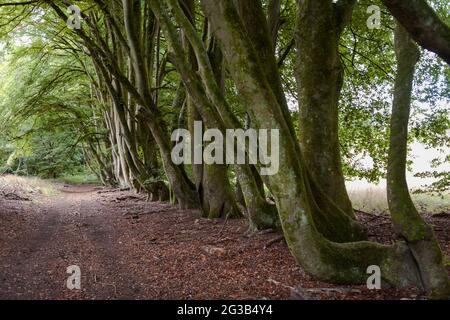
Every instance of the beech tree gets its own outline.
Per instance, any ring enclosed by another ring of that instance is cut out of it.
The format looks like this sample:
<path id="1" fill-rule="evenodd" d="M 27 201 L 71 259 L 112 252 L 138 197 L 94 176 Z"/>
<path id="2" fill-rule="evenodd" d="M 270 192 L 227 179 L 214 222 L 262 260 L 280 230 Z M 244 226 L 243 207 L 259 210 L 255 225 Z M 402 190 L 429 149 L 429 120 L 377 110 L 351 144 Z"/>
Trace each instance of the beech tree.
<path id="1" fill-rule="evenodd" d="M 237 88 L 246 101 L 253 124 L 260 128 L 275 128 L 280 130 L 281 139 L 280 146 L 280 161 L 284 164 L 277 175 L 268 177 L 270 188 L 274 195 L 285 236 L 292 253 L 299 263 L 309 272 L 323 280 L 342 283 L 360 283 L 364 281 L 366 269 L 370 265 L 379 265 L 383 271 L 383 279 L 389 283 L 402 286 L 409 285 L 423 286 L 437 296 L 448 295 L 449 289 L 448 275 L 440 268 L 442 261 L 438 256 L 434 259 L 428 260 L 427 267 L 416 264 L 415 259 L 425 258 L 426 254 L 415 252 L 420 258 L 411 255 L 411 244 L 407 242 L 399 242 L 391 246 L 383 246 L 365 241 L 337 242 L 338 236 L 332 237 L 333 233 L 339 233 L 343 231 L 336 223 L 329 234 L 320 225 L 333 213 L 340 217 L 344 216 L 337 206 L 330 212 L 323 212 L 316 200 L 318 198 L 330 203 L 329 208 L 336 204 L 324 195 L 320 186 L 315 186 L 314 176 L 310 173 L 296 137 L 291 130 L 292 124 L 277 96 L 263 70 L 267 65 L 267 60 L 262 63 L 243 22 L 231 0 L 224 0 L 219 3 L 208 0 L 202 0 L 202 6 L 214 29 L 216 36 L 221 42 L 226 62 Z M 298 25 L 301 25 L 304 14 L 302 9 L 307 10 L 309 5 L 313 6 L 310 1 L 298 1 Z M 317 11 L 316 20 L 326 15 L 333 7 L 332 1 L 325 1 L 328 11 Z M 422 284 L 424 278 L 442 278 L 442 281 L 432 281 Z M 254 6 L 254 16 L 261 15 L 261 6 Z M 312 40 L 301 46 L 313 46 Z M 359 234 L 353 231 L 352 236 L 356 240 Z M 311 72 L 317 72 L 313 65 Z M 305 64 L 310 61 L 298 61 Z M 347 225 L 352 224 L 349 218 Z"/>

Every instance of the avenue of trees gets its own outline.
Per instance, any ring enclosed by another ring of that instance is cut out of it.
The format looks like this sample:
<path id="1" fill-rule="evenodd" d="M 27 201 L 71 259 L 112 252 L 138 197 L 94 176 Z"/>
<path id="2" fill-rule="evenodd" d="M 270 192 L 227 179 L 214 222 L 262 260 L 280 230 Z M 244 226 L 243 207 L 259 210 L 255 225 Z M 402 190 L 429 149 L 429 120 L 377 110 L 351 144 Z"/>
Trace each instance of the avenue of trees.
<path id="1" fill-rule="evenodd" d="M 317 279 L 340 284 L 366 283 L 368 266 L 380 266 L 383 283 L 399 287 L 412 286 L 422 288 L 435 297 L 450 297 L 450 282 L 441 251 L 431 226 L 426 223 L 413 204 L 406 180 L 409 144 L 415 139 L 433 148 L 448 147 L 450 79 L 450 2 L 446 0 L 336 0 L 142 0 L 26 1 L 0 0 L 0 121 L 3 132 L 0 136 L 0 160 L 16 165 L 26 157 L 30 171 L 52 177 L 71 168 L 87 165 L 103 184 L 148 193 L 153 200 L 169 200 L 185 209 L 200 209 L 205 218 L 247 217 L 252 230 L 282 229 L 291 253 L 302 267 Z M 256 164 L 210 164 L 176 165 L 172 160 L 172 131 L 181 128 L 193 130 L 195 121 L 201 121 L 206 129 L 279 129 L 279 171 L 274 175 L 262 176 Z M 369 242 L 363 225 L 357 220 L 345 186 L 345 177 L 359 177 L 374 181 L 386 176 L 389 211 L 400 240 L 391 246 Z M 444 173 L 433 187 L 439 191 L 449 190 L 448 173 Z M 368 27 L 375 11 L 366 10 L 371 6 L 379 9 L 379 26 Z M 361 164 L 361 155 L 374 161 L 371 167 Z"/>

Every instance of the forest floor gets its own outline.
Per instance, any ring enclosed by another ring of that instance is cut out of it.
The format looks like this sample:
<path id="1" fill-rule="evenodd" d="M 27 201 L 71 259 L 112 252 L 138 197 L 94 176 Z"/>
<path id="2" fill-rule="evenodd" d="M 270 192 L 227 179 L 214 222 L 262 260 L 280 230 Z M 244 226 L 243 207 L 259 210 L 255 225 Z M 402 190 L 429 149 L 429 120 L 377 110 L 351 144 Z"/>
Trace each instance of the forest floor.
<path id="1" fill-rule="evenodd" d="M 57 185 L 58 193 L 51 195 L 25 192 L 3 186 L 0 190 L 0 299 L 423 299 L 423 294 L 414 289 L 399 290 L 388 288 L 369 290 L 364 286 L 338 286 L 316 281 L 309 276 L 295 263 L 284 241 L 278 241 L 280 234 L 272 232 L 248 233 L 246 220 L 209 220 L 201 218 L 198 211 L 181 211 L 168 204 L 156 202 L 146 202 L 144 197 L 128 192 L 103 189 L 89 185 L 75 186 Z M 358 216 L 368 227 L 371 239 L 386 243 L 392 242 L 393 229 L 388 216 L 362 214 Z M 450 213 L 442 213 L 435 215 L 426 215 L 427 220 L 433 224 L 444 251 L 450 256 Z M 81 290 L 68 290 L 66 286 L 67 275 L 66 268 L 72 265 L 80 266 L 82 275 Z"/>

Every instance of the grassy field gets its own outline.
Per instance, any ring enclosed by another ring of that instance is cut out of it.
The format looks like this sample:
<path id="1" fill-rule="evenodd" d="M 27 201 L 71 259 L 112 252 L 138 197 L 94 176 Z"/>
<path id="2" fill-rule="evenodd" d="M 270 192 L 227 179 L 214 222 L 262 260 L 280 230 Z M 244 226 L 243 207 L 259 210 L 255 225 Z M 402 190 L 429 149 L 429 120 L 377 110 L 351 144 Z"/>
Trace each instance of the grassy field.
<path id="1" fill-rule="evenodd" d="M 57 182 L 75 185 L 90 184 L 100 184 L 100 182 L 96 176 L 94 175 L 88 175 L 80 174 L 78 175 L 70 175 L 61 177 L 56 179 L 55 182 Z"/>
<path id="2" fill-rule="evenodd" d="M 10 189 L 17 190 L 27 193 L 37 193 L 49 196 L 57 194 L 58 192 L 54 184 L 47 180 L 35 177 L 24 177 L 12 175 L 4 175 L 0 177 L 0 190 L 6 190 Z"/>
<path id="3" fill-rule="evenodd" d="M 379 185 L 366 184 L 355 186 L 349 185 L 348 188 L 349 195 L 355 209 L 369 213 L 389 213 L 386 195 L 386 190 L 385 186 Z M 432 214 L 445 212 L 450 213 L 450 193 L 440 195 L 428 193 L 424 193 L 416 194 L 412 193 L 412 198 L 418 210 L 421 212 L 433 213 Z"/>

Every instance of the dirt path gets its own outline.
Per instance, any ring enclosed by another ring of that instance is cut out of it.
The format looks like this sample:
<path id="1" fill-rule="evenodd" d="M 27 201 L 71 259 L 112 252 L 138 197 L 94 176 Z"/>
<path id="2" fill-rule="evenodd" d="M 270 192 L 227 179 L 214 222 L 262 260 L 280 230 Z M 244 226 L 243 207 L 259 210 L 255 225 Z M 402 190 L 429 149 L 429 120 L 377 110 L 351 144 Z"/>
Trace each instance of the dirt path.
<path id="1" fill-rule="evenodd" d="M 124 192 L 111 192 L 99 194 L 93 186 L 62 188 L 60 195 L 49 197 L 39 197 L 32 203 L 19 203 L 19 208 L 10 202 L 16 216 L 21 218 L 16 221 L 9 221 L 10 238 L 1 237 L 0 288 L 0 299 L 11 299 L 22 298 L 63 299 L 68 298 L 91 299 L 174 298 L 193 298 L 189 286 L 178 282 L 189 275 L 192 265 L 189 256 L 195 257 L 201 255 L 200 260 L 205 260 L 209 254 L 200 245 L 191 252 L 191 247 L 179 248 L 177 230 L 181 235 L 186 234 L 180 225 L 171 230 L 175 226 L 171 221 L 194 217 L 199 218 L 195 212 L 180 212 L 175 208 L 162 203 L 148 203 L 133 194 Z M 82 272 L 82 291 L 71 291 L 66 288 L 66 268 L 71 265 L 78 265 Z M 200 225 L 200 219 L 185 222 Z M 220 221 L 214 221 L 211 226 L 222 226 Z M 209 258 L 215 260 L 223 258 L 212 254 Z M 167 263 L 167 256 L 174 260 Z M 207 272 L 216 273 L 214 268 Z M 166 219 L 160 213 L 167 214 Z"/>
<path id="2" fill-rule="evenodd" d="M 108 220 L 108 215 L 102 214 L 102 210 L 106 208 L 96 199 L 94 187 L 80 187 L 63 190 L 59 196 L 38 199 L 35 214 L 27 215 L 29 224 L 12 242 L 6 243 L 2 250 L 7 249 L 7 255 L 3 256 L 0 270 L 2 285 L 0 292 L 0 298 L 56 298 L 75 297 L 86 298 L 93 297 L 106 299 L 111 298 L 131 298 L 135 296 L 133 288 L 137 287 L 137 282 L 132 273 L 128 273 L 125 267 L 120 264 L 117 235 L 116 231 Z M 65 273 L 69 265 L 79 265 L 82 271 L 82 283 L 90 283 L 91 290 L 88 286 L 80 293 L 74 295 L 65 287 L 65 279 L 70 275 Z M 119 277 L 108 283 L 110 274 L 121 274 L 127 277 Z M 117 292 L 117 286 L 122 290 Z"/>
<path id="3" fill-rule="evenodd" d="M 222 299 L 284 299 L 293 297 L 291 287 L 301 288 L 296 298 L 359 299 L 401 298 L 420 297 L 416 291 L 390 289 L 374 292 L 362 287 L 338 287 L 313 280 L 296 265 L 283 242 L 275 242 L 265 249 L 267 244 L 279 236 L 274 233 L 263 233 L 251 236 L 246 235 L 247 226 L 245 220 L 227 221 L 201 219 L 197 211 L 181 211 L 167 204 L 145 202 L 143 198 L 128 192 L 100 192 L 94 186 L 69 187 L 62 187 L 61 193 L 52 197 L 34 196 L 32 201 L 0 200 L 0 299 Z M 82 290 L 68 290 L 66 286 L 66 268 L 72 265 L 80 266 L 82 274 Z M 385 223 L 379 223 L 381 229 L 374 232 L 378 238 L 391 233 Z M 448 238 L 440 239 L 445 242 L 444 249 L 448 250 Z"/>

